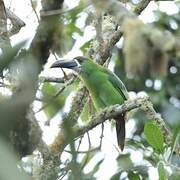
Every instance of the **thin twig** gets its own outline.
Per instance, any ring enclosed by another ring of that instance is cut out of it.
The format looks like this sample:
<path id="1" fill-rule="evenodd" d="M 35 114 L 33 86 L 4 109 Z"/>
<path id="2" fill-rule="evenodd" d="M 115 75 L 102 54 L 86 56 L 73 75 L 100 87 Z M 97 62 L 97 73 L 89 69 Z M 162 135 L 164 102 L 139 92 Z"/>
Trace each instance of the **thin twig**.
<path id="1" fill-rule="evenodd" d="M 63 78 L 51 77 L 43 77 L 42 80 L 43 78 L 43 82 L 47 82 L 60 83 L 65 83 L 64 76 Z"/>
<path id="2" fill-rule="evenodd" d="M 91 148 L 91 142 L 89 132 L 87 132 L 88 141 L 89 147 L 90 150 Z"/>
<path id="3" fill-rule="evenodd" d="M 176 147 L 179 146 L 178 141 L 179 143 L 180 134 L 180 132 L 176 137 L 171 151 L 170 155 L 168 159 L 168 162 L 171 163 L 172 157 L 174 152 L 176 148 L 180 148 L 180 147 Z"/>
<path id="4" fill-rule="evenodd" d="M 75 11 L 80 9 L 83 8 L 78 6 L 72 9 L 67 9 L 61 10 L 63 9 L 49 10 L 48 11 L 46 10 L 47 11 L 41 10 L 40 12 L 40 16 L 43 17 L 50 16 L 59 15 L 67 13 L 72 13 L 70 12 Z M 86 4 L 84 4 L 84 8 L 89 7 L 87 6 L 91 5 L 91 1 L 86 1 Z"/>
<path id="5" fill-rule="evenodd" d="M 33 10 L 38 21 L 38 24 L 40 22 L 40 18 L 39 17 L 33 4 L 33 2 L 34 1 L 30 0 L 31 6 Z"/>
<path id="6" fill-rule="evenodd" d="M 76 74 L 71 73 L 71 74 L 66 75 L 66 79 L 65 77 L 40 77 L 40 81 L 43 82 L 59 83 L 66 83 L 64 82 L 71 79 L 76 76 L 74 75 Z"/>
<path id="7" fill-rule="evenodd" d="M 102 142 L 104 135 L 104 123 L 102 123 L 102 127 L 100 139 L 100 146 L 99 144 L 100 150 L 102 146 Z"/>
<path id="8" fill-rule="evenodd" d="M 76 151 L 76 153 L 79 153 L 84 154 L 96 151 L 100 150 L 100 149 L 99 145 L 98 147 L 93 148 L 83 151 Z M 72 152 L 68 150 L 65 150 L 63 151 L 71 154 Z"/>
<path id="9" fill-rule="evenodd" d="M 87 153 L 85 157 L 87 158 L 85 160 L 81 167 L 83 170 L 88 161 L 89 157 L 90 150 L 89 152 L 88 150 Z M 87 131 L 87 135 L 89 144 L 89 149 L 88 147 L 89 151 L 91 148 L 91 143 L 89 133 Z M 91 150 L 91 152 L 92 152 L 92 151 Z"/>
<path id="10" fill-rule="evenodd" d="M 83 138 L 83 136 L 81 136 L 79 142 L 77 149 L 77 153 L 78 152 Z"/>

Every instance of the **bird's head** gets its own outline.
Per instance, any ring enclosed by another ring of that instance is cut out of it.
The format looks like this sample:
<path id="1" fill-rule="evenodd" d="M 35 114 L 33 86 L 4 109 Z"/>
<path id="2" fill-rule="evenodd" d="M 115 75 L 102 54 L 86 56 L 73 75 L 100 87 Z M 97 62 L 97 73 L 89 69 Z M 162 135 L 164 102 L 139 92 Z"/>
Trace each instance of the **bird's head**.
<path id="1" fill-rule="evenodd" d="M 51 67 L 52 68 L 66 68 L 71 69 L 77 72 L 80 72 L 81 70 L 81 68 L 82 64 L 88 61 L 88 58 L 81 56 L 77 56 L 79 57 L 76 57 L 70 60 L 59 60 L 52 64 Z"/>

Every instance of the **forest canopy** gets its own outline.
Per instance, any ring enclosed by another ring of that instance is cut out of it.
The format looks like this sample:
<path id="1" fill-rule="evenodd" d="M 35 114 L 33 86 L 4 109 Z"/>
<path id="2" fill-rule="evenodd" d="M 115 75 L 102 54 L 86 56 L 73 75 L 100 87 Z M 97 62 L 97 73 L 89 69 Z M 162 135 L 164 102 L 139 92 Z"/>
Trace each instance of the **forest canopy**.
<path id="1" fill-rule="evenodd" d="M 0 0 L 0 134 L 0 154 L 1 159 L 0 168 L 0 180 L 31 180 L 59 180 L 63 179 L 78 180 L 91 180 L 95 179 L 120 180 L 126 179 L 133 180 L 147 179 L 178 180 L 180 176 L 180 47 L 180 1 L 122 0 L 38 0 L 31 0 L 27 2 L 4 1 Z M 117 129 L 117 117 L 125 117 L 125 141 L 123 145 L 124 149 L 118 147 L 116 132 L 118 137 L 123 135 L 122 128 Z M 71 70 L 63 68 L 49 68 L 59 63 L 72 68 Z M 113 99 L 113 95 L 114 91 L 120 93 L 120 102 Z M 114 90 L 106 96 L 110 89 L 108 85 L 113 85 Z M 84 68 L 83 62 L 84 58 L 90 63 Z M 84 71 L 88 71 L 88 77 L 83 76 Z M 91 91 L 90 85 L 95 85 L 95 90 Z M 108 103 L 112 98 L 114 103 Z M 93 97 L 96 91 L 98 96 Z M 100 70 L 104 73 L 101 77 Z M 22 3 L 21 8 L 18 3 Z M 82 69 L 77 71 L 77 67 Z M 93 79 L 93 74 L 97 74 Z"/>

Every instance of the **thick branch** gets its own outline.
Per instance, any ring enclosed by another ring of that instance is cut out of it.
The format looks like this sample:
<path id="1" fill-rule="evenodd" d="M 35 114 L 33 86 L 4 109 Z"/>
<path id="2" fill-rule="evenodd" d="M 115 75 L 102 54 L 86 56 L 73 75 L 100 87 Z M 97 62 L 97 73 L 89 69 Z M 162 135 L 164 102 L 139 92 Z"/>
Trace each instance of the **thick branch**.
<path id="1" fill-rule="evenodd" d="M 88 121 L 91 122 L 84 127 L 74 127 L 74 131 L 76 132 L 77 137 L 81 136 L 81 135 L 107 120 L 107 119 L 111 119 L 124 112 L 129 111 L 133 109 L 138 108 L 142 109 L 148 117 L 150 119 L 154 121 L 159 127 L 162 131 L 164 136 L 165 143 L 169 146 L 171 147 L 172 146 L 173 138 L 171 133 L 165 122 L 159 113 L 156 113 L 156 112 L 153 107 L 153 105 L 148 97 L 144 97 L 146 98 L 139 98 L 125 102 L 124 104 L 119 106 L 119 105 L 112 106 L 107 108 L 102 111 L 96 116 L 92 118 Z M 179 143 L 176 148 L 175 146 L 175 153 L 179 155 L 180 155 Z"/>
<path id="2" fill-rule="evenodd" d="M 59 16 L 60 15 L 53 15 L 55 16 L 43 17 L 42 17 L 39 25 L 37 29 L 37 32 L 32 42 L 29 50 L 33 55 L 33 56 L 39 63 L 41 67 L 40 66 L 40 70 L 41 70 L 43 66 L 47 61 L 48 58 L 50 54 L 50 51 L 53 47 L 55 39 L 54 38 L 56 33 L 59 28 L 60 25 L 62 26 L 62 24 L 60 24 Z M 49 10 L 53 10 L 62 8 L 62 3 L 63 5 L 64 0 L 55 0 L 49 1 L 43 0 L 41 3 L 44 11 Z"/>
<path id="3" fill-rule="evenodd" d="M 41 141 L 38 148 L 42 154 L 44 162 L 37 175 L 35 175 L 36 178 L 44 180 L 45 179 L 49 180 L 53 179 L 57 179 L 59 172 L 60 161 L 59 160 L 59 154 L 61 154 L 63 152 L 64 148 L 67 144 L 66 145 L 67 135 L 68 132 L 68 135 L 72 133 L 68 131 L 67 130 L 68 126 L 67 128 L 62 122 L 62 128 L 58 135 L 55 139 L 54 143 L 53 143 L 49 149 L 43 141 Z M 64 122 L 70 123 L 70 129 L 71 131 L 71 127 L 76 123 L 79 116 L 81 112 L 83 107 L 86 100 L 87 95 L 87 91 L 85 88 L 81 88 L 76 95 L 76 96 L 73 101 L 71 109 L 67 116 L 63 119 L 63 123 Z"/>
<path id="4" fill-rule="evenodd" d="M 0 48 L 1 48 L 3 52 L 7 50 L 7 48 L 11 47 L 10 40 L 8 35 L 7 22 L 7 17 L 6 10 L 4 5 L 4 1 L 2 0 L 0 0 Z"/>
<path id="5" fill-rule="evenodd" d="M 43 18 L 40 23 L 37 32 L 27 53 L 20 53 L 18 58 L 17 65 L 11 68 L 16 68 L 19 70 L 16 77 L 18 86 L 16 91 L 14 91 L 13 95 L 5 102 L 1 102 L 1 107 L 0 109 L 1 113 L 6 115 L 2 118 L 6 122 L 1 127 L 2 129 L 6 129 L 6 123 L 8 123 L 10 131 L 10 138 L 12 143 L 19 155 L 21 157 L 32 153 L 37 146 L 41 135 L 39 126 L 37 126 L 33 129 L 34 125 L 31 119 L 33 115 L 29 116 L 29 107 L 35 98 L 36 91 L 38 79 L 38 76 L 48 58 L 50 53 L 50 49 L 52 48 L 54 39 L 54 33 L 59 25 L 59 16 Z M 43 5 L 43 9 L 58 8 L 62 7 L 63 0 L 52 0 L 49 5 L 49 1 L 45 1 Z M 6 14 L 4 5 L 2 0 L 1 1 L 1 12 L 3 17 L 3 21 L 2 21 L 5 34 L 7 34 L 6 30 L 7 30 Z M 38 137 L 33 136 L 37 133 Z M 53 1 L 55 3 L 52 5 Z M 22 60 L 25 59 L 25 61 Z"/>
<path id="6" fill-rule="evenodd" d="M 155 111 L 149 98 L 147 97 L 143 97 L 145 98 L 137 98 L 133 100 L 126 101 L 124 104 L 120 105 L 116 105 L 108 107 L 104 109 L 95 116 L 91 118 L 88 122 L 90 122 L 85 126 L 81 127 L 77 126 L 77 125 L 72 128 L 73 135 L 75 135 L 71 138 L 75 139 L 83 135 L 90 130 L 109 119 L 111 119 L 125 112 L 130 111 L 133 109 L 139 108 L 142 109 L 149 118 L 156 122 L 157 125 L 159 126 L 163 133 L 166 144 L 170 146 L 172 145 L 172 135 L 170 131 L 167 127 L 160 115 Z M 68 139 L 66 139 L 62 131 L 59 134 L 59 138 L 56 138 L 56 142 L 52 145 L 57 147 L 59 148 L 55 150 L 61 149 L 61 153 L 62 152 L 66 145 L 69 144 L 70 140 L 69 142 Z M 179 152 L 178 148 L 175 149 L 176 153 L 179 154 Z"/>
<path id="7" fill-rule="evenodd" d="M 150 1 L 151 0 L 143 0 L 137 5 L 133 12 L 128 11 L 122 4 L 116 1 L 108 1 L 104 7 L 106 7 L 105 10 L 107 11 L 117 19 L 118 24 L 122 24 L 125 19 L 128 18 L 136 18 L 136 15 L 139 15 L 148 5 Z M 104 39 L 103 44 L 99 45 L 99 46 L 103 47 L 103 50 L 97 52 L 97 51 L 96 47 L 93 47 L 90 49 L 88 54 L 97 62 L 101 64 L 104 64 L 109 57 L 110 59 L 112 52 L 112 50 L 116 43 L 119 41 L 123 34 L 122 33 L 122 29 L 118 29 L 117 31 L 111 32 L 110 33 L 107 39 Z M 96 3 L 93 4 L 96 6 Z M 94 52 L 94 54 L 90 53 L 93 52 Z"/>
<path id="8" fill-rule="evenodd" d="M 23 21 L 10 10 L 6 8 L 7 18 L 9 18 L 13 26 L 10 30 L 8 34 L 10 35 L 8 36 L 11 36 L 19 32 L 21 28 L 25 26 L 25 25 L 24 21 Z"/>
<path id="9" fill-rule="evenodd" d="M 134 13 L 139 15 L 143 10 L 147 7 L 151 0 L 141 0 L 139 4 L 135 7 L 134 12 L 133 10 Z"/>
<path id="10" fill-rule="evenodd" d="M 98 125 L 104 122 L 109 119 L 111 119 L 123 113 L 131 110 L 137 108 L 141 107 L 146 101 L 149 101 L 149 98 L 141 98 L 137 99 L 128 101 L 121 105 L 115 105 L 108 107 L 104 109 L 95 116 L 91 118 L 88 122 L 89 122 L 86 126 L 82 127 L 77 126 L 75 127 L 74 128 L 75 133 L 77 138 L 78 137 L 88 131 L 92 129 Z"/>
<path id="11" fill-rule="evenodd" d="M 71 109 L 67 116 L 63 119 L 61 126 L 61 129 L 59 133 L 52 144 L 50 148 L 53 153 L 54 154 L 58 154 L 63 152 L 64 148 L 67 144 L 67 136 L 72 133 L 68 132 L 67 131 L 67 125 L 64 125 L 64 123 L 67 123 L 69 127 L 70 125 L 70 129 L 72 132 L 73 135 L 74 133 L 71 127 L 72 127 L 77 123 L 77 119 L 78 119 L 81 113 L 85 103 L 88 95 L 87 92 L 86 88 L 82 87 L 76 94 L 76 95 L 73 100 Z M 71 140 L 70 141 L 74 138 L 73 137 L 69 139 Z"/>

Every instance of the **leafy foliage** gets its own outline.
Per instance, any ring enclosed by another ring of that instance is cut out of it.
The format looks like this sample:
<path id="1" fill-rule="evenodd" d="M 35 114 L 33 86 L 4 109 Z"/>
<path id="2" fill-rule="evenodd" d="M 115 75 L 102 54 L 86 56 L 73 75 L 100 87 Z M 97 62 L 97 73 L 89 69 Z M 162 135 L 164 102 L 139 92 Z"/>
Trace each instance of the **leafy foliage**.
<path id="1" fill-rule="evenodd" d="M 159 162 L 158 166 L 159 180 L 163 180 L 167 179 L 166 174 L 165 167 L 164 169 L 164 164 L 161 162 Z"/>
<path id="2" fill-rule="evenodd" d="M 160 129 L 153 123 L 147 123 L 145 124 L 144 133 L 145 135 L 149 144 L 155 149 L 160 151 L 163 152 L 163 145 L 164 141 L 163 139 L 163 135 Z"/>
<path id="3" fill-rule="evenodd" d="M 50 118 L 51 118 L 64 106 L 66 97 L 65 94 L 61 94 L 61 96 L 56 97 L 52 97 L 52 95 L 56 95 L 58 92 L 57 87 L 52 85 L 49 83 L 45 83 L 42 88 L 43 98 L 44 101 L 43 106 L 47 106 L 45 105 L 50 104 L 46 107 L 45 107 L 44 111 L 49 119 Z"/>
<path id="4" fill-rule="evenodd" d="M 149 169 L 154 168 L 158 174 L 160 180 L 179 180 L 180 175 L 179 171 L 180 163 L 180 157 L 173 152 L 173 147 L 175 147 L 179 141 L 180 125 L 179 119 L 180 115 L 180 53 L 178 45 L 172 49 L 167 48 L 172 36 L 179 38 L 180 32 L 180 16 L 179 12 L 173 15 L 163 12 L 158 8 L 154 13 L 155 21 L 147 25 L 141 22 L 140 27 L 135 19 L 131 20 L 137 25 L 137 29 L 130 28 L 126 36 L 131 36 L 133 43 L 129 42 L 129 47 L 134 48 L 128 56 L 124 52 L 124 41 L 119 42 L 112 50 L 112 56 L 108 58 L 109 67 L 116 73 L 124 83 L 131 94 L 147 93 L 150 97 L 155 108 L 162 116 L 173 135 L 174 141 L 171 148 L 166 146 L 164 139 L 166 138 L 157 125 L 149 121 L 143 112 L 131 112 L 130 120 L 127 122 L 127 126 L 134 124 L 131 134 L 127 128 L 129 136 L 125 145 L 125 151 L 122 152 L 114 151 L 110 155 L 112 162 L 115 155 L 116 171 L 108 178 L 112 180 L 127 179 L 132 180 L 149 179 Z M 105 174 L 111 166 L 110 162 L 107 168 L 103 169 L 107 157 L 106 152 L 103 152 L 103 145 L 115 137 L 104 137 L 104 125 L 78 139 L 73 140 L 70 145 L 66 147 L 61 160 L 61 165 L 55 170 L 50 166 L 47 173 L 58 173 L 59 179 L 92 180 L 97 179 L 97 174 L 103 171 Z M 98 4 L 94 11 L 89 6 L 86 1 L 80 0 L 75 8 L 60 12 L 56 26 L 58 34 L 54 38 L 53 43 L 61 44 L 60 49 L 60 54 L 56 48 L 53 49 L 53 54 L 58 54 L 72 56 L 71 51 L 77 45 L 89 26 L 93 27 L 97 26 L 96 17 L 102 11 Z M 32 92 L 28 92 L 32 83 L 28 81 L 27 87 L 27 78 L 23 76 L 19 78 L 25 83 L 21 86 L 17 83 L 13 90 L 14 84 L 9 79 L 14 78 L 9 66 L 14 60 L 19 61 L 22 57 L 22 53 L 27 51 L 23 50 L 24 42 L 14 46 L 14 48 L 6 50 L 0 58 L 0 71 L 1 75 L 0 88 L 2 94 L 0 97 L 0 110 L 1 114 L 0 121 L 2 125 L 0 135 L 13 125 L 7 121 L 2 121 L 8 119 L 18 119 L 21 113 L 24 117 L 26 113 L 22 109 L 28 107 L 32 102 L 22 107 L 15 107 L 11 110 L 9 105 L 5 112 L 3 109 L 7 101 L 11 106 L 11 102 L 8 98 L 21 92 L 21 88 L 27 90 L 27 96 L 19 95 L 17 101 L 18 103 L 25 100 L 29 100 L 29 93 L 32 99 Z M 70 95 L 80 87 L 81 83 L 74 81 L 73 85 L 68 86 L 61 90 L 64 84 L 56 84 L 44 82 L 40 89 L 40 98 L 42 106 L 42 110 L 46 115 L 48 119 L 52 119 L 55 115 L 66 116 L 62 112 L 67 99 L 73 99 Z M 11 167 L 7 176 L 1 176 L 4 171 L 0 170 L 0 178 L 13 179 L 13 172 L 18 173 L 13 153 L 6 152 L 6 145 L 3 140 L 1 143 L 2 152 L 4 155 L 1 160 L 5 162 L 11 162 L 15 169 Z M 78 49 L 82 54 L 91 56 L 95 51 L 99 50 L 97 37 L 86 42 Z M 27 173 L 29 169 L 39 169 L 42 163 L 42 158 L 36 154 L 21 164 Z M 80 117 L 83 123 L 88 123 L 89 118 L 96 113 L 90 100 L 84 106 Z M 70 126 L 69 128 L 65 135 L 67 139 L 73 137 L 73 133 Z M 137 72 L 134 75 L 128 74 L 126 69 L 127 63 L 127 56 L 130 70 Z M 32 0 L 32 6 L 36 9 L 40 0 Z M 21 134 L 22 137 L 30 133 L 36 133 L 24 129 Z M 140 1 L 128 1 L 128 6 L 134 6 Z M 156 69 L 167 73 L 159 74 L 152 73 Z M 22 121 L 18 121 L 16 127 L 22 127 Z M 165 37 L 167 31 L 171 32 L 170 38 Z M 112 11 L 101 13 L 107 17 Z M 21 66 L 17 67 L 13 65 L 18 74 Z M 80 121 L 69 123 L 77 126 Z M 82 21 L 82 27 L 78 26 L 78 21 Z M 179 0 L 174 5 L 179 8 Z M 8 97 L 2 93 L 10 92 Z M 40 35 L 43 40 L 45 31 Z M 107 30 L 112 24 L 106 24 Z M 138 55 L 143 56 L 143 60 L 139 59 Z M 28 141 L 23 141 L 22 144 L 28 144 Z M 105 151 L 111 146 L 107 144 Z M 90 52 L 87 50 L 94 46 Z M 47 17 L 42 17 L 44 22 Z M 22 178 L 18 174 L 17 178 L 22 179 Z M 28 62 L 27 57 L 23 61 Z M 151 60 L 155 60 L 153 66 Z M 24 68 L 24 71 L 32 69 Z M 91 1 L 95 4 L 96 5 L 97 1 Z M 48 53 L 43 51 L 42 55 Z M 56 163 L 60 160 L 58 156 Z M 84 21 L 80 18 L 84 16 Z M 93 166 L 88 171 L 89 166 Z M 105 45 L 109 42 L 104 41 Z M 94 57 L 100 57 L 99 54 Z M 161 58 L 166 61 L 160 61 Z M 103 154 L 103 158 L 96 158 L 102 156 Z M 91 20 L 87 22 L 89 17 Z M 13 137 L 17 137 L 16 133 Z M 46 160 L 50 160 L 49 156 Z M 90 17 L 93 13 L 95 15 Z M 46 175 L 42 177 L 45 179 Z M 101 46 L 102 50 L 104 46 Z M 167 51 L 161 51 L 162 49 Z"/>

